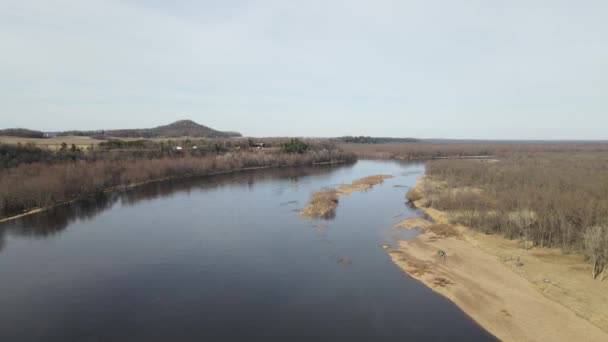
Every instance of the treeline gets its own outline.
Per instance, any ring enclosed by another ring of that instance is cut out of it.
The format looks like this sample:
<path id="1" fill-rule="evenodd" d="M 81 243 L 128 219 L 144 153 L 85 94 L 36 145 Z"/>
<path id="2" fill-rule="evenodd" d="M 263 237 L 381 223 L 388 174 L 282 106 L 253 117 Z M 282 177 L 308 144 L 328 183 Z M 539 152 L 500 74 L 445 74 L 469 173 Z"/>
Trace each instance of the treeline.
<path id="1" fill-rule="evenodd" d="M 19 128 L 16 128 L 12 129 L 4 129 L 0 130 L 0 136 L 9 136 L 13 137 L 30 138 L 44 138 L 46 137 L 44 133 L 40 131 L 38 131 L 27 129 Z"/>
<path id="2" fill-rule="evenodd" d="M 564 251 L 579 250 L 586 252 L 594 263 L 594 278 L 608 263 L 608 154 L 601 152 L 579 153 L 515 153 L 496 161 L 442 160 L 428 162 L 426 173 L 435 182 L 427 182 L 422 188 L 427 200 L 425 205 L 450 212 L 451 221 L 488 233 L 499 233 L 511 238 L 522 238 L 531 246 L 560 246 Z M 413 191 L 408 194 L 408 198 L 415 199 L 421 196 Z"/>
<path id="3" fill-rule="evenodd" d="M 51 164 L 62 163 L 68 161 L 95 161 L 108 159 L 113 160 L 131 158 L 153 158 L 191 156 L 200 157 L 212 154 L 219 154 L 231 152 L 244 152 L 257 150 L 259 146 L 264 146 L 264 149 L 277 150 L 281 149 L 285 152 L 304 152 L 310 149 L 317 151 L 324 150 L 336 150 L 336 145 L 327 140 L 273 139 L 249 139 L 220 138 L 216 139 L 201 139 L 157 140 L 141 139 L 133 140 L 111 139 L 102 142 L 97 145 L 92 145 L 85 148 L 72 144 L 63 143 L 59 149 L 49 149 L 38 146 L 34 143 L 18 144 L 6 144 L 0 143 L 0 167 L 5 168 L 15 167 L 19 165 L 37 162 Z"/>
<path id="4" fill-rule="evenodd" d="M 53 160 L 53 152 L 47 149 L 38 148 L 35 144 L 16 144 L 18 145 L 0 143 L 0 168 L 8 168 L 18 166 L 19 164 Z"/>
<path id="5" fill-rule="evenodd" d="M 402 143 L 417 142 L 419 139 L 411 138 L 404 138 L 382 137 L 358 136 L 345 136 L 343 137 L 336 138 L 336 141 L 342 143 L 368 144 L 394 143 Z"/>
<path id="6" fill-rule="evenodd" d="M 200 152 L 161 154 L 157 157 L 139 156 L 132 154 L 108 154 L 94 159 L 85 157 L 79 159 L 53 163 L 39 162 L 24 164 L 0 170 L 0 217 L 9 217 L 36 208 L 42 208 L 96 194 L 115 187 L 127 187 L 135 184 L 171 178 L 218 173 L 260 167 L 311 165 L 321 163 L 354 161 L 354 155 L 334 149 L 330 150 L 314 146 L 301 153 L 284 153 L 277 149 L 271 149 L 255 151 L 235 151 L 222 153 L 198 154 Z"/>
<path id="7" fill-rule="evenodd" d="M 360 158 L 409 160 L 424 159 L 458 158 L 479 157 L 502 157 L 517 153 L 562 152 L 608 152 L 608 143 L 596 142 L 490 142 L 480 141 L 460 142 L 456 141 L 436 142 L 429 142 L 422 141 L 414 143 L 393 143 L 361 144 L 345 143 L 339 144 L 340 149 L 354 153 Z"/>

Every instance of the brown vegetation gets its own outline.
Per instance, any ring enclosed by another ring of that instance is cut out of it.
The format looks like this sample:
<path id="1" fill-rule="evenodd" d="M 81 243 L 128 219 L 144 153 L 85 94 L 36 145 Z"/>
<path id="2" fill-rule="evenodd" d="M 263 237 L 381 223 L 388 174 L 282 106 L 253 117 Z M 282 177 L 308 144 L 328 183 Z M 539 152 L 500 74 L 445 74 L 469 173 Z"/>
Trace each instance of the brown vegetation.
<path id="1" fill-rule="evenodd" d="M 20 128 L 16 128 L 12 129 L 1 129 L 0 132 L 0 136 L 16 137 L 25 138 L 45 138 L 45 134 L 43 132 L 39 131 L 32 130 Z"/>
<path id="2" fill-rule="evenodd" d="M 608 266 L 608 226 L 597 226 L 587 227 L 583 235 L 584 248 L 591 259 L 593 265 L 592 272 L 592 277 L 595 279 L 601 270 L 602 273 L 601 278 L 603 281 L 605 271 Z"/>
<path id="3" fill-rule="evenodd" d="M 414 188 L 411 188 L 406 194 L 406 199 L 410 202 L 414 202 L 420 200 L 422 197 L 420 191 Z"/>
<path id="4" fill-rule="evenodd" d="M 515 154 L 492 163 L 466 160 L 450 160 L 432 161 L 427 164 L 427 174 L 432 181 L 417 188 L 426 193 L 423 205 L 449 212 L 451 221 L 488 233 L 500 233 L 509 238 L 521 238 L 526 248 L 534 246 L 557 246 L 565 251 L 580 250 L 586 252 L 596 266 L 593 272 L 594 277 L 601 272 L 608 261 L 608 201 L 608 154 L 587 152 L 574 154 L 557 153 Z"/>
<path id="5" fill-rule="evenodd" d="M 116 187 L 126 187 L 137 184 L 171 178 L 227 172 L 258 167 L 297 166 L 323 163 L 351 161 L 353 157 L 340 151 L 323 149 L 313 149 L 301 154 L 290 154 L 272 150 L 213 153 L 198 152 L 194 153 L 167 153 L 157 152 L 153 156 L 137 150 L 132 153 L 98 153 L 94 159 L 87 157 L 73 159 L 69 158 L 47 162 L 22 163 L 17 166 L 0 169 L 0 218 L 19 214 L 35 208 L 42 208 L 66 202 L 85 196 L 92 195 Z M 84 152 L 73 152 L 77 154 L 88 154 Z"/>
<path id="6" fill-rule="evenodd" d="M 337 190 L 333 189 L 325 190 L 314 192 L 305 208 L 301 211 L 301 215 L 305 217 L 318 217 L 327 218 L 332 217 L 334 213 L 337 206 L 339 202 Z"/>
<path id="7" fill-rule="evenodd" d="M 99 140 L 84 136 L 67 136 L 43 138 L 14 137 L 1 135 L 0 138 L 0 144 L 13 145 L 28 145 L 46 150 L 52 152 L 60 149 L 62 144 L 65 143 L 70 146 L 73 144 L 82 150 L 91 149 L 103 140 Z"/>
<path id="8" fill-rule="evenodd" d="M 433 223 L 429 221 L 422 218 L 416 217 L 412 217 L 406 219 L 395 225 L 395 227 L 409 229 L 421 228 L 425 228 L 433 224 Z"/>
<path id="9" fill-rule="evenodd" d="M 460 236 L 460 234 L 452 225 L 443 223 L 438 223 L 440 224 L 433 224 L 426 227 L 425 230 L 428 231 L 432 232 L 436 235 L 440 237 L 456 237 Z"/>
<path id="10" fill-rule="evenodd" d="M 343 184 L 339 186 L 337 190 L 340 195 L 346 195 L 356 191 L 366 190 L 376 185 L 382 183 L 386 179 L 393 178 L 393 175 L 372 175 L 374 176 L 369 176 L 356 180 L 349 184 Z"/>
<path id="11" fill-rule="evenodd" d="M 374 175 L 358 179 L 349 184 L 340 185 L 337 189 L 327 189 L 322 191 L 314 192 L 311 197 L 306 207 L 300 212 L 302 216 L 311 218 L 315 217 L 330 218 L 335 214 L 335 210 L 339 202 L 339 196 L 346 195 L 356 191 L 366 190 L 380 183 L 385 179 L 394 177 L 390 175 Z"/>
<path id="12" fill-rule="evenodd" d="M 340 149 L 357 154 L 357 158 L 410 160 L 423 159 L 458 158 L 485 157 L 493 156 L 500 158 L 516 153 L 520 154 L 546 152 L 608 152 L 608 144 L 599 142 L 516 142 L 508 141 L 502 142 L 480 141 L 418 141 L 420 142 L 368 144 L 347 143 L 339 144 Z"/>

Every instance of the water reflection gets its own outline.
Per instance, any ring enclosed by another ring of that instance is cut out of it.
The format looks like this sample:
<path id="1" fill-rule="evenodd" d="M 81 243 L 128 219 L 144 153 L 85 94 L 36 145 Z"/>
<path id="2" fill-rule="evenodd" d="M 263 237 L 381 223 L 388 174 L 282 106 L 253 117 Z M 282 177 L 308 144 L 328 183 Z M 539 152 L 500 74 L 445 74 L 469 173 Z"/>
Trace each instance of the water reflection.
<path id="1" fill-rule="evenodd" d="M 77 220 L 87 220 L 112 207 L 120 199 L 120 194 L 116 193 L 102 194 L 91 198 L 87 198 L 76 202 L 68 206 L 63 206 L 50 209 L 39 213 L 26 216 L 19 219 L 3 223 L 0 227 L 0 239 L 4 240 L 6 233 L 21 237 L 42 238 L 49 238 L 63 231 L 68 225 Z"/>
<path id="2" fill-rule="evenodd" d="M 263 170 L 223 176 L 205 177 L 154 184 L 56 209 L 0 226 L 6 247 L 0 257 L 0 341 L 183 341 L 283 341 L 287 340 L 348 341 L 444 340 L 483 341 L 493 340 L 451 303 L 397 269 L 380 245 L 396 241 L 401 231 L 391 227 L 401 218 L 392 218 L 396 213 L 412 216 L 416 212 L 404 205 L 404 191 L 392 185 L 414 183 L 415 177 L 402 176 L 391 179 L 367 192 L 357 192 L 342 198 L 335 221 L 305 220 L 291 210 L 307 202 L 311 193 L 335 183 L 348 182 L 372 174 L 423 170 L 423 165 L 362 161 L 353 166 Z M 275 196 L 276 188 L 284 188 L 281 196 Z"/>
<path id="3" fill-rule="evenodd" d="M 182 192 L 190 193 L 195 190 L 208 190 L 231 184 L 246 184 L 249 191 L 253 191 L 257 182 L 270 179 L 289 180 L 289 186 L 279 189 L 283 192 L 289 188 L 301 185 L 300 180 L 303 176 L 318 175 L 328 173 L 341 168 L 351 167 L 352 165 L 344 164 L 340 165 L 328 165 L 305 167 L 288 167 L 282 168 L 253 170 L 236 173 L 170 180 L 162 182 L 152 183 L 124 191 L 100 194 L 94 197 L 83 199 L 69 205 L 61 206 L 0 224 L 0 252 L 6 244 L 6 235 L 10 234 L 16 236 L 30 238 L 50 238 L 60 233 L 73 222 L 89 220 L 119 203 L 124 206 L 131 206 L 143 201 L 172 196 L 177 193 Z M 290 205 L 298 201 L 293 201 L 286 204 Z"/>

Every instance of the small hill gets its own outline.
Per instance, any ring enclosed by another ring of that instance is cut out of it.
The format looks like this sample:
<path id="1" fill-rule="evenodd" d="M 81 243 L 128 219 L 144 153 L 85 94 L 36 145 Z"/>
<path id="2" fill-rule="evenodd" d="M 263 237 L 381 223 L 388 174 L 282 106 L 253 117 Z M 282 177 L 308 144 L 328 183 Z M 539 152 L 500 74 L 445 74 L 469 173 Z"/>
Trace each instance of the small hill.
<path id="1" fill-rule="evenodd" d="M 9 136 L 13 137 L 30 138 L 46 138 L 45 133 L 38 131 L 21 128 L 15 128 L 13 129 L 4 129 L 0 130 L 0 136 Z"/>
<path id="2" fill-rule="evenodd" d="M 184 136 L 195 137 L 220 137 L 241 136 L 239 133 L 218 131 L 190 120 L 180 120 L 168 125 L 156 127 L 150 130 L 159 136 L 174 137 L 180 137 Z"/>
<path id="3" fill-rule="evenodd" d="M 122 138 L 157 138 L 161 137 L 174 138 L 180 137 L 211 138 L 217 138 L 240 137 L 241 133 L 231 132 L 226 132 L 218 131 L 206 126 L 197 123 L 191 120 L 181 120 L 170 124 L 153 128 L 139 129 L 125 129 L 98 131 L 77 131 L 64 132 L 60 135 L 74 135 L 97 136 L 104 136 Z"/>

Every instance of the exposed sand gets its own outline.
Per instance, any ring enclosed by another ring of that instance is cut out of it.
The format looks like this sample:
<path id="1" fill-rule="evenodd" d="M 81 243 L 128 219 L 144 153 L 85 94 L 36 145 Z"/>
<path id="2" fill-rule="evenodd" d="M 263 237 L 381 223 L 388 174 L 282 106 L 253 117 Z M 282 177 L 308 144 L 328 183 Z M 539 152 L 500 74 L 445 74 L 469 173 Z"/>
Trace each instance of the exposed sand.
<path id="1" fill-rule="evenodd" d="M 556 249 L 539 248 L 523 249 L 520 242 L 508 240 L 496 235 L 484 235 L 464 227 L 447 225 L 447 214 L 433 209 L 424 209 L 438 224 L 427 224 L 425 233 L 406 241 L 400 241 L 398 247 L 389 251 L 392 260 L 410 275 L 451 300 L 483 327 L 503 341 L 608 341 L 608 282 L 593 281 L 590 276 L 590 266 L 578 255 L 563 255 Z M 440 260 L 438 250 L 446 251 L 446 260 Z"/>
<path id="2" fill-rule="evenodd" d="M 9 217 L 4 218 L 0 218 L 0 223 L 16 219 L 33 214 L 37 213 L 42 211 L 44 209 L 36 208 L 23 213 Z"/>

